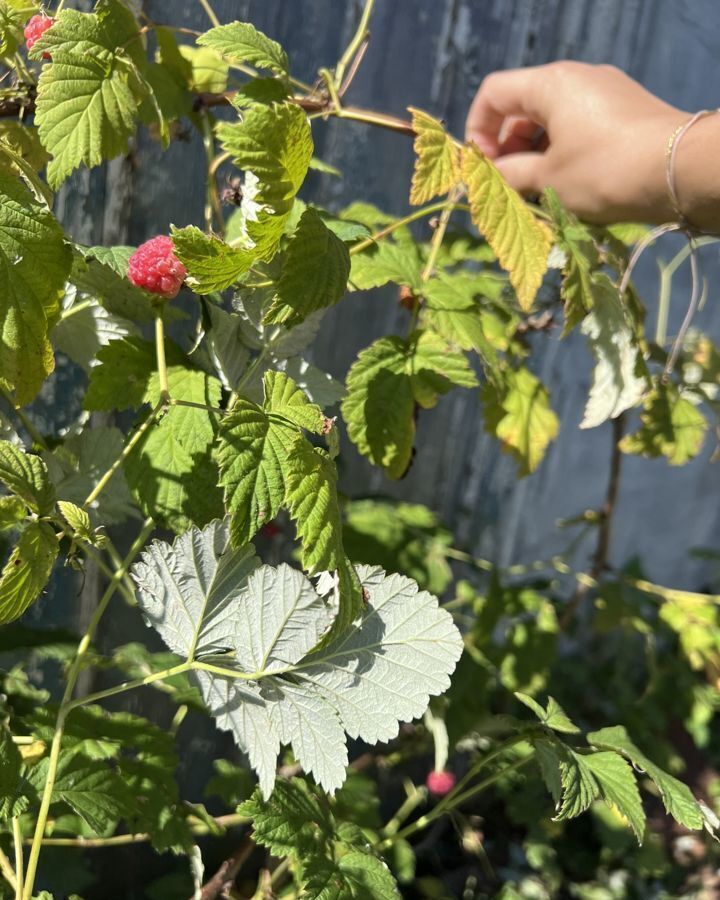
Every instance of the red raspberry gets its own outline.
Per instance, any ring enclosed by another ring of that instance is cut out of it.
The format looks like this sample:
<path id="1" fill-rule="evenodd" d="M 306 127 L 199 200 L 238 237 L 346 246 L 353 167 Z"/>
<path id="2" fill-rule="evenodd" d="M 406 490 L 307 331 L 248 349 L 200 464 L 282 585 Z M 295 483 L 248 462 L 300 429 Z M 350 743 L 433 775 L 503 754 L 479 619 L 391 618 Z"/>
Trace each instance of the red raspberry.
<path id="1" fill-rule="evenodd" d="M 129 260 L 129 280 L 137 286 L 167 299 L 172 299 L 177 295 L 187 275 L 186 267 L 175 256 L 173 244 L 170 237 L 161 235 L 148 240 L 138 247 Z"/>
<path id="2" fill-rule="evenodd" d="M 29 51 L 42 36 L 55 22 L 54 18 L 43 15 L 34 15 L 27 23 L 24 29 L 24 34 L 27 48 Z M 43 53 L 43 59 L 52 59 L 49 53 Z"/>
<path id="3" fill-rule="evenodd" d="M 261 531 L 262 535 L 266 537 L 271 539 L 281 534 L 282 534 L 282 530 L 274 521 L 270 521 L 262 526 Z"/>
<path id="4" fill-rule="evenodd" d="M 431 794 L 438 797 L 442 797 L 448 794 L 454 788 L 456 781 L 455 777 L 450 771 L 431 771 L 426 778 L 426 785 Z"/>

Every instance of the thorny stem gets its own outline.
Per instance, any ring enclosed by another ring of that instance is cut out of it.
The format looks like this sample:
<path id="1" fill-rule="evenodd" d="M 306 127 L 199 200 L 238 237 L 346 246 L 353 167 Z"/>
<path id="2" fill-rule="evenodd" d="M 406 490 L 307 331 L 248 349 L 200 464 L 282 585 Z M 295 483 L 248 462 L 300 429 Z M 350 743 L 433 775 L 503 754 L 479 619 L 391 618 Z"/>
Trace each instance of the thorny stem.
<path id="1" fill-rule="evenodd" d="M 111 599 L 133 561 L 144 545 L 154 526 L 152 519 L 146 519 L 141 530 L 125 558 L 108 585 L 80 641 L 68 674 L 65 689 L 56 720 L 55 730 L 51 746 L 45 783 L 30 852 L 22 900 L 32 900 L 35 878 L 54 788 L 66 718 L 73 707 L 72 695 L 78 678 L 82 670 L 85 657 L 101 619 Z"/>
<path id="2" fill-rule="evenodd" d="M 198 1 L 206 13 L 211 22 L 214 27 L 219 27 L 221 23 L 214 11 L 209 1 L 210 0 L 198 0 Z"/>
<path id="3" fill-rule="evenodd" d="M 351 40 L 336 66 L 334 76 L 335 84 L 338 89 L 342 83 L 347 68 L 357 53 L 368 36 L 368 26 L 374 5 L 374 0 L 365 0 L 365 4 L 356 30 Z"/>
<path id="4" fill-rule="evenodd" d="M 575 615 L 584 598 L 592 586 L 596 585 L 606 568 L 609 551 L 613 516 L 615 511 L 621 473 L 622 453 L 620 446 L 624 431 L 624 413 L 612 420 L 612 447 L 609 477 L 605 499 L 599 513 L 598 538 L 588 581 L 579 583 L 565 610 L 560 623 L 562 628 L 567 627 Z"/>

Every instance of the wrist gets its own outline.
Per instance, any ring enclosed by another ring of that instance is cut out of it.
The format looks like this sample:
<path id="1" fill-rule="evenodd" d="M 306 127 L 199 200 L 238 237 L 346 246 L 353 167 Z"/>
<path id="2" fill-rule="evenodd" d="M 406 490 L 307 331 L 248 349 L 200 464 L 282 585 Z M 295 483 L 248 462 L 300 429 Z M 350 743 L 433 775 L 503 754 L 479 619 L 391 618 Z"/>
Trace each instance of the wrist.
<path id="1" fill-rule="evenodd" d="M 677 143 L 674 156 L 673 176 L 677 208 L 674 218 L 680 213 L 684 221 L 698 230 L 715 232 L 720 231 L 720 177 L 713 161 L 720 143 L 720 116 L 714 110 L 697 119 Z"/>

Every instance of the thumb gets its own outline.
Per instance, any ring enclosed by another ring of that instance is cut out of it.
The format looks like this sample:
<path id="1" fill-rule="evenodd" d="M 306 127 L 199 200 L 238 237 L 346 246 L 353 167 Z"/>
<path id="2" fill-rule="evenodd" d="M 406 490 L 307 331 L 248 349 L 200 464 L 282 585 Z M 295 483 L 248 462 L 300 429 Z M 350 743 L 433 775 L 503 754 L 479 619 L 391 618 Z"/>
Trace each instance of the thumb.
<path id="1" fill-rule="evenodd" d="M 513 188 L 522 194 L 540 194 L 547 185 L 545 174 L 545 155 L 537 152 L 526 152 L 524 153 L 513 153 L 494 160 L 494 165 Z"/>

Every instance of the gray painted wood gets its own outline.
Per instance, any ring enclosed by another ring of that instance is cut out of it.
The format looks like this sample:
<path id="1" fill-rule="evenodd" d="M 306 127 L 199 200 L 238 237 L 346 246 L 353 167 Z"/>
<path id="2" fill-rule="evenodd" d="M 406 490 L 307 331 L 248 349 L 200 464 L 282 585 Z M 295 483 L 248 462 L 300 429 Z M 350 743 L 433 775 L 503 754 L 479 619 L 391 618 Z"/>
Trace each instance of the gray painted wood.
<path id="1" fill-rule="evenodd" d="M 466 111 L 478 83 L 491 70 L 568 58 L 617 64 L 671 103 L 690 110 L 718 104 L 720 86 L 716 57 L 720 12 L 714 0 L 571 0 L 377 0 L 370 48 L 347 100 L 404 116 L 407 105 L 419 105 L 444 118 L 455 133 L 461 135 Z M 351 494 L 385 493 L 426 503 L 441 514 L 467 548 L 507 564 L 546 556 L 566 545 L 567 535 L 556 532 L 555 520 L 599 504 L 605 487 L 610 441 L 609 427 L 585 433 L 577 429 L 590 378 L 590 359 L 582 340 L 575 336 L 561 344 L 555 336 L 536 339 L 534 365 L 547 383 L 564 427 L 537 474 L 517 483 L 513 461 L 499 454 L 494 441 L 484 434 L 476 396 L 458 391 L 420 419 L 417 458 L 406 480 L 392 485 L 347 446 L 341 462 L 344 486 Z M 687 586 L 698 585 L 707 574 L 702 564 L 687 562 L 688 547 L 714 545 L 718 522 L 717 499 L 718 473 L 707 461 L 713 439 L 703 459 L 681 469 L 627 458 L 612 553 L 614 563 L 640 553 L 653 579 Z M 313 177 L 307 197 L 334 209 L 359 196 L 399 215 L 406 210 L 413 151 L 407 138 L 348 122 L 328 122 L 314 127 L 318 155 L 343 169 L 345 180 Z M 288 49 L 295 74 L 311 81 L 318 64 L 332 64 L 354 29 L 361 4 L 350 0 L 216 0 L 215 9 L 223 21 L 246 17 Z M 174 144 L 165 155 L 143 134 L 135 153 L 127 223 L 129 239 L 137 242 L 174 224 L 201 221 L 203 152 L 198 141 Z M 314 354 L 317 362 L 342 377 L 357 352 L 378 336 L 404 327 L 392 291 L 350 296 L 329 315 Z M 717 252 L 705 251 L 711 291 L 697 324 L 719 337 Z M 173 5 L 172 18 L 191 28 L 207 27 L 200 5 L 184 0 Z M 640 268 L 640 285 L 652 308 L 657 288 L 653 263 L 648 259 Z M 680 277 L 673 301 L 673 324 L 678 322 L 687 297 L 687 283 Z M 147 0 L 145 10 L 158 22 L 168 15 L 165 1 Z M 658 252 L 667 258 L 676 244 L 667 240 Z"/>

